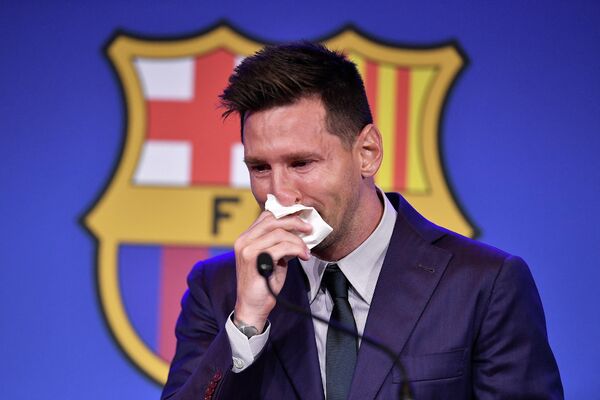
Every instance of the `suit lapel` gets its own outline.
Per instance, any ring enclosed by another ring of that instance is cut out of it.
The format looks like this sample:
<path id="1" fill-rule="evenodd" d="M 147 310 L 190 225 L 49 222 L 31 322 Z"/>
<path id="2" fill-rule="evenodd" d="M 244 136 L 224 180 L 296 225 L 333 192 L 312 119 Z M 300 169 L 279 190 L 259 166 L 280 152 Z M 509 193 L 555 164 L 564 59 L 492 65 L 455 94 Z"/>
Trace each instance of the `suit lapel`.
<path id="1" fill-rule="evenodd" d="M 299 397 L 303 399 L 324 399 L 323 386 L 321 380 L 313 323 L 311 319 L 286 309 L 278 302 L 268 318 L 272 321 L 271 341 L 279 358 Z M 285 300 L 301 307 L 306 310 L 310 311 L 304 273 L 297 259 L 289 262 L 286 281 L 279 296 Z"/>
<path id="2" fill-rule="evenodd" d="M 409 205 L 401 201 L 398 210 L 399 214 L 371 304 L 365 328 L 364 334 L 390 348 L 395 354 L 399 355 L 434 291 L 452 255 L 430 244 L 433 236 L 442 236 L 441 231 L 426 225 L 424 230 L 419 230 L 417 225 L 421 223 L 431 224 L 425 220 L 414 220 L 418 215 L 412 208 L 404 209 Z M 361 400 L 374 398 L 391 370 L 394 363 L 388 355 L 366 343 L 361 343 L 349 399 Z"/>

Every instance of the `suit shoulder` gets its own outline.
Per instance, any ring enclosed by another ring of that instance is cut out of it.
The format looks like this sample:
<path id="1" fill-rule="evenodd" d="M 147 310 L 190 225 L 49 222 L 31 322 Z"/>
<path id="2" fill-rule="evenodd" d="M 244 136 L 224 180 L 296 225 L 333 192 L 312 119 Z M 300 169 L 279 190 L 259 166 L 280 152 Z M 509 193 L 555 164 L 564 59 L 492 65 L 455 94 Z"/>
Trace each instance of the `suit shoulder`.
<path id="1" fill-rule="evenodd" d="M 398 214 L 393 236 L 397 240 L 402 240 L 406 237 L 411 237 L 429 244 L 452 255 L 451 264 L 455 268 L 462 267 L 478 267 L 480 271 L 498 270 L 511 255 L 504 251 L 476 240 L 471 239 L 437 225 L 427 219 L 417 211 L 401 196 L 395 193 L 389 193 L 388 197 Z"/>
<path id="2" fill-rule="evenodd" d="M 493 246 L 474 239 L 469 238 L 444 228 L 438 228 L 444 230 L 444 235 L 437 240 L 434 244 L 438 247 L 443 248 L 452 252 L 455 254 L 465 254 L 477 258 L 504 260 L 512 255 L 505 251 Z"/>
<path id="3" fill-rule="evenodd" d="M 478 287 L 481 293 L 488 293 L 484 297 L 489 299 L 493 292 L 509 294 L 516 296 L 532 296 L 530 301 L 540 301 L 531 272 L 526 262 L 520 257 L 511 254 L 495 247 L 450 231 L 446 232 L 434 245 L 449 251 L 452 255 L 446 271 L 447 278 L 456 284 L 466 284 L 472 290 Z"/>
<path id="4" fill-rule="evenodd" d="M 433 245 L 448 251 L 452 254 L 452 258 L 451 265 L 456 269 L 473 273 L 486 275 L 494 279 L 504 270 L 510 274 L 523 272 L 521 273 L 530 274 L 529 268 L 523 259 L 498 248 L 445 229 L 441 227 L 446 233 L 438 239 Z"/>
<path id="5" fill-rule="evenodd" d="M 212 282 L 224 280 L 229 281 L 235 277 L 235 254 L 231 251 L 208 259 L 199 261 L 194 265 L 188 276 L 188 284 L 190 287 L 201 282 Z"/>

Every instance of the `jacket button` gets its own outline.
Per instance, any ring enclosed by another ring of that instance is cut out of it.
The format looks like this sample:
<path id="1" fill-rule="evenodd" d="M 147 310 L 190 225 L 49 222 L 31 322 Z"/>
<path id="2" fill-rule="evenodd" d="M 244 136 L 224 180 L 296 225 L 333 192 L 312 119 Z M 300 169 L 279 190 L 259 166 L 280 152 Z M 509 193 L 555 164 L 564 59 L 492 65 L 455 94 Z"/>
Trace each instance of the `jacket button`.
<path id="1" fill-rule="evenodd" d="M 234 368 L 238 369 L 242 369 L 243 368 L 245 364 L 243 360 L 239 358 L 235 357 L 232 357 L 233 361 Z"/>

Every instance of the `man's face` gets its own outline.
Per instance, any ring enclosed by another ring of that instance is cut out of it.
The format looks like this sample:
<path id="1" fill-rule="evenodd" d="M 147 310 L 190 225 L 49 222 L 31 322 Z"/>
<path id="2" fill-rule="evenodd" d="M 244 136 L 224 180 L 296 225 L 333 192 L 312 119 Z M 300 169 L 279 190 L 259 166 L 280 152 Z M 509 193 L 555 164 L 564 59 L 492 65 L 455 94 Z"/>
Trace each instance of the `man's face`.
<path id="1" fill-rule="evenodd" d="M 355 146 L 349 147 L 344 145 L 341 139 L 328 131 L 325 120 L 326 112 L 320 99 L 313 97 L 302 99 L 292 104 L 249 114 L 244 121 L 244 145 L 245 161 L 249 170 L 252 192 L 263 210 L 267 194 L 274 194 L 283 205 L 291 205 L 297 203 L 315 207 L 326 222 L 332 226 L 334 232 L 312 251 L 317 255 L 326 256 L 332 254 L 331 246 L 335 247 L 346 241 L 351 240 L 352 235 L 360 228 L 359 220 L 361 197 L 365 185 L 362 178 L 360 153 Z"/>

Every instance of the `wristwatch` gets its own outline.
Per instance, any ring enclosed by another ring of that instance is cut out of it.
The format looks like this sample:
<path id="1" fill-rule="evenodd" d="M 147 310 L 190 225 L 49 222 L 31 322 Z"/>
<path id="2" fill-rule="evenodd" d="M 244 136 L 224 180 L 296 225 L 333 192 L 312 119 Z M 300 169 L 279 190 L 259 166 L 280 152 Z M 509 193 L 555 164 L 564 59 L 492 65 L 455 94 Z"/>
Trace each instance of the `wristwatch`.
<path id="1" fill-rule="evenodd" d="M 237 319 L 232 315 L 232 321 L 238 330 L 248 338 L 248 339 L 254 336 L 259 334 L 258 330 L 255 326 L 247 324 L 241 320 Z"/>

